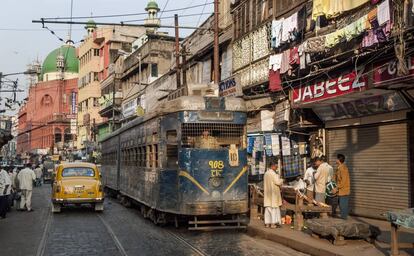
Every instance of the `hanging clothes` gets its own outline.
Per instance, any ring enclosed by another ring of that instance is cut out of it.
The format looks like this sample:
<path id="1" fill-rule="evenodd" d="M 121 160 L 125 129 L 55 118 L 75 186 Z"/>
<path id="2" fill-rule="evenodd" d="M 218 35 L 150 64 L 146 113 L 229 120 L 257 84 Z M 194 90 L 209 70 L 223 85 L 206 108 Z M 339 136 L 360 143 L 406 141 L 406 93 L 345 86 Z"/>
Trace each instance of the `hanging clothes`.
<path id="1" fill-rule="evenodd" d="M 343 38 L 344 40 L 345 36 L 345 29 L 343 28 L 336 30 L 336 31 L 329 34 L 325 35 L 326 36 L 325 47 L 327 48 L 331 48 L 340 43 Z"/>
<path id="2" fill-rule="evenodd" d="M 275 71 L 280 69 L 281 65 L 282 58 L 282 54 L 274 54 L 276 55 L 271 55 L 269 58 L 269 69 L 271 69 Z"/>
<path id="3" fill-rule="evenodd" d="M 290 65 L 298 65 L 300 64 L 300 60 L 299 56 L 298 47 L 294 47 L 290 49 L 290 53 L 289 62 Z"/>
<path id="4" fill-rule="evenodd" d="M 350 24 L 344 28 L 344 34 L 347 41 L 351 41 L 353 38 L 357 37 L 366 31 L 367 27 L 368 15 L 365 15 Z"/>
<path id="5" fill-rule="evenodd" d="M 280 152 L 279 135 L 274 134 L 271 136 L 272 142 L 272 152 L 273 156 L 279 156 Z"/>
<path id="6" fill-rule="evenodd" d="M 337 16 L 346 11 L 348 11 L 358 7 L 370 1 L 371 0 L 318 0 L 314 0 L 313 2 L 312 19 L 315 20 L 319 16 L 325 15 L 328 18 L 332 18 Z"/>
<path id="7" fill-rule="evenodd" d="M 271 156 L 273 155 L 272 152 L 272 141 L 271 134 L 266 134 L 264 135 L 265 145 L 265 151 L 267 156 Z"/>
<path id="8" fill-rule="evenodd" d="M 279 20 L 274 20 L 272 21 L 271 34 L 271 44 L 272 48 L 276 48 L 280 47 L 282 38 L 282 27 L 284 18 L 283 18 Z"/>
<path id="9" fill-rule="evenodd" d="M 304 52 L 309 53 L 313 53 L 324 52 L 325 50 L 325 48 L 326 36 L 318 36 L 316 37 L 312 37 L 305 41 L 304 46 Z"/>
<path id="10" fill-rule="evenodd" d="M 282 25 L 282 42 L 287 42 L 294 41 L 295 39 L 295 37 L 293 33 L 296 30 L 298 30 L 298 14 L 297 12 L 286 18 L 284 19 Z"/>
<path id="11" fill-rule="evenodd" d="M 298 54 L 300 61 L 299 60 L 300 64 L 300 69 L 306 69 L 306 52 L 304 50 L 304 43 L 302 43 L 302 44 L 298 46 Z"/>
<path id="12" fill-rule="evenodd" d="M 379 5 L 378 6 L 378 21 L 379 25 L 382 25 L 389 21 L 390 21 L 390 9 L 389 0 L 386 0 Z"/>
<path id="13" fill-rule="evenodd" d="M 280 73 L 281 74 L 283 74 L 289 71 L 291 68 L 289 60 L 290 58 L 290 49 L 286 49 L 282 54 L 281 62 Z"/>
<path id="14" fill-rule="evenodd" d="M 269 72 L 269 90 L 273 92 L 280 91 L 284 90 L 283 89 L 280 73 L 280 71 L 279 69 L 275 71 L 276 70 L 270 69 Z"/>
<path id="15" fill-rule="evenodd" d="M 272 91 L 279 91 L 283 90 L 280 74 L 280 71 L 282 59 L 282 54 L 276 54 L 269 57 L 269 90 Z"/>

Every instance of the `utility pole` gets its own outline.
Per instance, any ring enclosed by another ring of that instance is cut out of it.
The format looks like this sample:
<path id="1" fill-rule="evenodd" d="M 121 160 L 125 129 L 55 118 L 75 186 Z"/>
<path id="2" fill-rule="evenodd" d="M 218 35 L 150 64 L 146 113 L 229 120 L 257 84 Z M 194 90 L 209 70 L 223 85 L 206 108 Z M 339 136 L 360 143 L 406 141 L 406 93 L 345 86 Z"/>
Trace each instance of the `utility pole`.
<path id="1" fill-rule="evenodd" d="M 182 69 L 183 81 L 183 85 L 187 91 L 187 76 L 186 71 L 187 65 L 186 54 L 187 54 L 186 50 L 186 46 L 184 45 L 183 44 L 182 51 Z M 187 92 L 186 93 L 187 95 Z"/>
<path id="2" fill-rule="evenodd" d="M 220 74 L 219 69 L 219 2 L 218 0 L 214 0 L 214 84 L 218 84 L 220 80 L 219 77 Z"/>
<path id="3" fill-rule="evenodd" d="M 180 69 L 180 52 L 179 37 L 179 33 L 178 14 L 176 14 L 174 15 L 175 23 L 175 48 L 176 66 L 176 75 L 177 89 L 181 88 L 181 84 Z"/>

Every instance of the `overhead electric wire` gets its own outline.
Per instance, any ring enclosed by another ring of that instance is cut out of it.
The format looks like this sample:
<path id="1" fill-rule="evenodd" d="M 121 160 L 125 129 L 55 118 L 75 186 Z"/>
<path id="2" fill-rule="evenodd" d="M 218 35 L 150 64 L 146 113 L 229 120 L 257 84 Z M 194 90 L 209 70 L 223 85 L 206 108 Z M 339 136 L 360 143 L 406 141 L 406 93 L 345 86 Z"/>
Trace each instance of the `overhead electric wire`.
<path id="1" fill-rule="evenodd" d="M 158 18 L 161 18 L 165 10 L 165 9 L 167 6 L 169 2 L 169 0 L 167 0 L 160 14 L 160 17 Z"/>
<path id="2" fill-rule="evenodd" d="M 206 0 L 205 3 L 205 4 L 202 9 L 202 13 L 199 18 L 196 26 L 198 27 L 200 22 L 201 18 L 203 15 L 205 8 L 206 4 L 208 0 Z"/>
<path id="3" fill-rule="evenodd" d="M 71 18 L 74 19 L 89 19 L 108 18 L 121 17 L 134 16 L 145 15 L 149 14 L 146 12 L 142 12 L 144 13 L 135 13 L 121 14 L 105 15 L 87 16 L 83 16 L 73 17 Z M 214 4 L 214 2 L 207 2 L 206 0 L 206 3 L 197 5 L 180 8 L 165 10 L 164 13 L 181 11 L 189 9 L 192 9 L 205 6 Z M 50 17 L 48 18 L 41 18 L 44 20 L 64 20 L 69 19 L 72 17 Z"/>
<path id="4" fill-rule="evenodd" d="M 191 17 L 198 16 L 203 13 L 196 13 L 196 14 L 180 15 L 178 16 L 182 18 L 187 17 Z M 131 20 L 121 21 L 121 23 L 136 22 L 141 22 L 147 20 L 145 19 L 139 19 L 135 20 Z M 175 17 L 173 16 L 167 16 L 169 17 L 164 17 L 158 19 L 172 19 Z M 213 14 L 211 13 L 204 13 L 207 14 Z"/>

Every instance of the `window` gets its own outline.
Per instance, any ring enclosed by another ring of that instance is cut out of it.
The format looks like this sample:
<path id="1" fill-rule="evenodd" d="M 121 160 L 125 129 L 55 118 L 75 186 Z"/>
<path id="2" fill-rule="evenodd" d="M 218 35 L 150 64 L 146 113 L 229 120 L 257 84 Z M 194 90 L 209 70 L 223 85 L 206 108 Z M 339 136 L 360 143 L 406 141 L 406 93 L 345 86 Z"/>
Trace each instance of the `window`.
<path id="1" fill-rule="evenodd" d="M 152 63 L 151 66 L 151 77 L 158 77 L 158 67 L 157 63 Z"/>
<path id="2" fill-rule="evenodd" d="M 93 106 L 95 107 L 99 107 L 100 106 L 99 102 L 99 98 L 93 98 Z"/>
<path id="3" fill-rule="evenodd" d="M 93 177 L 95 176 L 95 172 L 92 168 L 78 167 L 74 167 L 70 168 L 64 168 L 62 171 L 61 176 L 64 177 Z"/>
<path id="4" fill-rule="evenodd" d="M 99 81 L 99 73 L 98 72 L 94 72 L 93 75 L 93 80 L 95 81 Z"/>
<path id="5" fill-rule="evenodd" d="M 95 56 L 99 56 L 99 51 L 100 53 L 99 49 L 93 49 L 93 55 Z"/>
<path id="6" fill-rule="evenodd" d="M 148 145 L 150 146 L 146 146 L 146 167 L 148 168 L 152 168 L 152 156 L 153 158 L 152 151 L 152 145 Z"/>
<path id="7" fill-rule="evenodd" d="M 177 131 L 175 130 L 168 130 L 166 134 L 167 146 L 167 150 L 166 154 L 167 158 L 167 168 L 176 169 L 178 168 L 178 143 Z"/>
<path id="8" fill-rule="evenodd" d="M 153 154 L 154 152 L 153 161 L 154 159 L 153 167 L 158 168 L 159 166 L 159 161 L 158 152 L 159 154 L 158 149 L 158 144 L 154 144 L 156 145 L 153 145 L 154 149 Z"/>

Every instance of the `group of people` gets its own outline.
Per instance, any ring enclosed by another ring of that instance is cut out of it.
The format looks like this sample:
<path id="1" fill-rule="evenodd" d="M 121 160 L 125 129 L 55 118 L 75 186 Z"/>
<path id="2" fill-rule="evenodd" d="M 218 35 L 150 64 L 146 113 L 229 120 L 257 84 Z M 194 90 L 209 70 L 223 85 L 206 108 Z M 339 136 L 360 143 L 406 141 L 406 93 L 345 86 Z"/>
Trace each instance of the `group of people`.
<path id="1" fill-rule="evenodd" d="M 339 204 L 341 219 L 347 219 L 349 212 L 350 180 L 348 168 L 345 163 L 345 156 L 342 154 L 337 154 L 336 167 L 335 172 L 333 168 L 330 164 L 329 166 L 326 156 L 316 157 L 309 163 L 309 167 L 306 171 L 303 178 L 306 184 L 306 195 L 310 202 L 314 200 L 321 203 L 326 203 L 332 207 L 332 217 L 336 217 L 336 211 Z M 269 167 L 264 176 L 264 203 L 265 211 L 264 216 L 265 226 L 272 228 L 280 227 L 281 223 L 281 215 L 280 208 L 283 202 L 281 194 L 281 187 L 285 181 L 281 177 L 280 171 L 276 162 L 272 162 Z"/>
<path id="2" fill-rule="evenodd" d="M 20 211 L 25 211 L 32 212 L 31 202 L 33 187 L 35 185 L 41 185 L 42 171 L 39 165 L 33 171 L 32 164 L 26 164 L 24 168 L 10 167 L 5 167 L 0 170 L 0 218 L 2 219 L 6 218 L 6 213 L 13 207 L 16 201 L 16 209 Z"/>
<path id="3" fill-rule="evenodd" d="M 340 216 L 343 220 L 348 218 L 349 210 L 350 182 L 349 170 L 345 162 L 345 156 L 342 154 L 338 154 L 336 161 L 336 171 L 334 171 L 333 166 L 329 165 L 325 156 L 314 158 L 305 173 L 304 178 L 307 185 L 306 192 L 307 197 L 311 200 L 315 199 L 316 202 L 326 203 L 332 207 L 332 211 L 331 213 L 332 217 L 336 217 L 336 211 L 339 204 L 340 212 Z"/>

